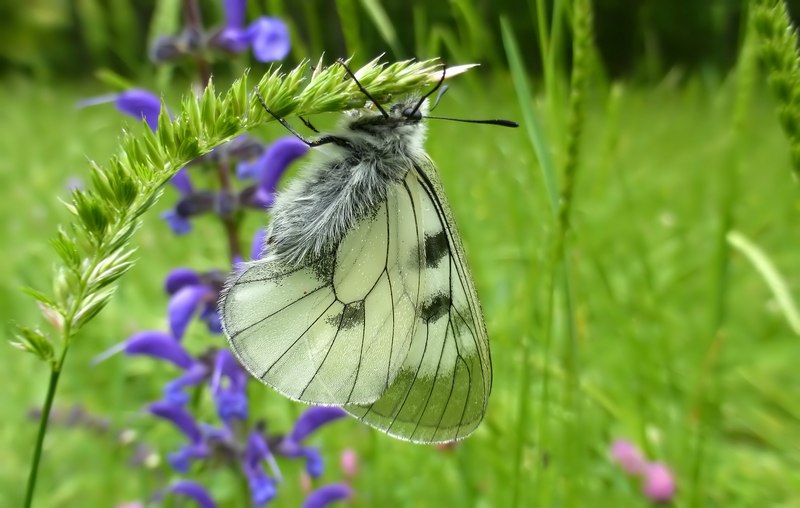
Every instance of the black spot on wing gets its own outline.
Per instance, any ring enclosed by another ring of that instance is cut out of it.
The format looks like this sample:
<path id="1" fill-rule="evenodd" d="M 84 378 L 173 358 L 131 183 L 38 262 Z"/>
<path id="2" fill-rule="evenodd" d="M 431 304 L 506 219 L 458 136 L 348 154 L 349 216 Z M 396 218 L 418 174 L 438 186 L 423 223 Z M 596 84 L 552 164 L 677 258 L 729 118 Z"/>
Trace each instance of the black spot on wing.
<path id="1" fill-rule="evenodd" d="M 420 315 L 423 320 L 428 323 L 437 321 L 437 320 L 448 312 L 451 304 L 451 300 L 449 295 L 442 293 L 438 293 L 433 296 L 433 298 L 423 303 Z"/>
<path id="2" fill-rule="evenodd" d="M 346 330 L 358 326 L 363 327 L 365 323 L 365 305 L 363 300 L 351 303 L 345 306 L 342 312 L 342 317 L 340 327 L 340 329 Z"/>
<path id="3" fill-rule="evenodd" d="M 434 234 L 425 236 L 425 259 L 427 267 L 437 267 L 441 261 L 449 252 L 449 244 L 446 232 L 443 229 Z"/>

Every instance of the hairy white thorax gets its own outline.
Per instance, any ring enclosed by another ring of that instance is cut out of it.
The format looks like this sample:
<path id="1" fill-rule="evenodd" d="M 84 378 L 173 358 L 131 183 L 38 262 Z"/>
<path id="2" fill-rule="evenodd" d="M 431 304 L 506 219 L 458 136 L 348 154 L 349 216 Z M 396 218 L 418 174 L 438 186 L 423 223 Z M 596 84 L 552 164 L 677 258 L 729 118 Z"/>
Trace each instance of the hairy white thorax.
<path id="1" fill-rule="evenodd" d="M 386 200 L 387 191 L 391 185 L 402 180 L 410 169 L 423 163 L 427 158 L 423 146 L 427 129 L 420 117 L 409 118 L 402 113 L 416 106 L 420 99 L 413 97 L 390 106 L 385 118 L 380 111 L 365 108 L 348 112 L 340 126 L 332 135 L 340 141 L 317 150 L 316 159 L 303 168 L 300 177 L 277 195 L 267 241 L 267 258 L 289 264 L 298 265 L 331 252 L 358 220 L 375 212 L 379 204 Z M 421 116 L 427 113 L 428 105 L 426 100 L 420 109 Z"/>

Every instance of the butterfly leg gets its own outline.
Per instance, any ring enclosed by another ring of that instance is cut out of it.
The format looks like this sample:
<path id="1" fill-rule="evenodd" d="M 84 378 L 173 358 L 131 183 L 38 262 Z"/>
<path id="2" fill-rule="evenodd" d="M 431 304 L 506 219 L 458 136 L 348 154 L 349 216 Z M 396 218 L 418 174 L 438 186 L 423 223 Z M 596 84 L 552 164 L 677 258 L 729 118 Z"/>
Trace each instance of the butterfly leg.
<path id="1" fill-rule="evenodd" d="M 389 116 L 382 106 L 376 101 L 362 85 L 358 80 L 352 70 L 348 66 L 346 62 L 341 58 L 337 59 L 337 63 L 343 67 L 346 72 L 352 79 L 355 83 L 359 89 L 377 108 L 384 118 L 388 118 Z"/>
<path id="2" fill-rule="evenodd" d="M 323 136 L 315 140 L 311 140 L 305 137 L 295 129 L 283 118 L 275 114 L 266 104 L 260 93 L 256 91 L 256 95 L 263 108 L 292 134 L 311 148 L 333 143 L 341 145 L 347 144 L 347 141 L 336 136 L 328 135 Z"/>

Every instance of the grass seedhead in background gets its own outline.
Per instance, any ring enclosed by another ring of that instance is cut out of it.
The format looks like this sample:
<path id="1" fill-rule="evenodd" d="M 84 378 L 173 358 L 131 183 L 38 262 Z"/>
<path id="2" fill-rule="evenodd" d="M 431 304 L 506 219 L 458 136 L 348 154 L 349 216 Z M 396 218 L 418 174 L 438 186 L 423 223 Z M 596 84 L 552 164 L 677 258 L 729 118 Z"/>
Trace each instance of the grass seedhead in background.
<path id="1" fill-rule="evenodd" d="M 553 235 L 546 267 L 531 262 L 531 278 L 536 270 L 548 273 L 543 301 L 545 322 L 542 328 L 541 347 L 543 364 L 539 365 L 541 389 L 536 414 L 543 417 L 532 424 L 530 416 L 531 382 L 530 373 L 534 368 L 533 345 L 526 343 L 534 338 L 528 336 L 522 346 L 524 356 L 519 393 L 515 474 L 514 506 L 523 506 L 529 503 L 522 494 L 526 474 L 523 470 L 523 451 L 533 441 L 537 450 L 546 447 L 564 458 L 561 466 L 569 470 L 562 492 L 554 493 L 553 482 L 541 481 L 542 475 L 536 475 L 536 495 L 539 503 L 547 505 L 556 497 L 564 495 L 568 503 L 581 498 L 580 469 L 583 462 L 579 456 L 583 444 L 579 438 L 580 406 L 577 391 L 580 378 L 573 295 L 570 280 L 568 237 L 576 178 L 580 162 L 580 152 L 585 112 L 585 100 L 592 47 L 592 9 L 589 0 L 576 0 L 572 5 L 572 66 L 567 121 L 563 132 L 558 132 L 562 124 L 558 110 L 560 94 L 556 92 L 559 70 L 563 64 L 559 58 L 561 16 L 565 8 L 562 2 L 556 2 L 550 26 L 544 2 L 537 2 L 536 13 L 540 36 L 540 48 L 544 69 L 546 108 L 549 114 L 550 140 L 555 139 L 556 153 L 562 161 L 559 179 L 550 143 L 532 99 L 523 60 L 510 25 L 506 19 L 501 19 L 501 30 L 514 82 L 531 144 L 539 163 L 552 213 Z M 563 388 L 559 405 L 567 414 L 562 443 L 554 444 L 551 423 L 552 406 L 556 392 L 550 389 L 550 376 L 554 370 L 562 374 Z M 554 344 L 562 347 L 558 366 L 551 366 Z M 533 440 L 528 436 L 531 425 L 538 430 Z"/>
<path id="2" fill-rule="evenodd" d="M 798 55 L 798 34 L 796 28 L 792 23 L 785 2 L 781 0 L 754 0 L 752 4 L 755 28 L 759 38 L 759 54 L 768 75 L 768 82 L 778 102 L 778 117 L 782 128 L 790 143 L 791 157 L 795 181 L 800 181 L 800 55 Z"/>

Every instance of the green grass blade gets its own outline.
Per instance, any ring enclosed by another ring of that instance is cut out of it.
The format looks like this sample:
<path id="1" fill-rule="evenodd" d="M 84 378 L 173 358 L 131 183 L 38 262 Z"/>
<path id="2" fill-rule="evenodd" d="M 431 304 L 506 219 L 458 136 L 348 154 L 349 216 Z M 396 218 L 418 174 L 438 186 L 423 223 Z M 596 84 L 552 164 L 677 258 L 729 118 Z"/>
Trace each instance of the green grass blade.
<path id="1" fill-rule="evenodd" d="M 505 17 L 501 17 L 500 21 L 502 37 L 523 120 L 527 135 L 536 155 L 545 185 L 553 215 L 557 215 L 558 207 L 558 192 L 555 166 L 549 142 L 532 99 L 532 90 L 528 80 L 527 73 L 511 25 Z"/>

